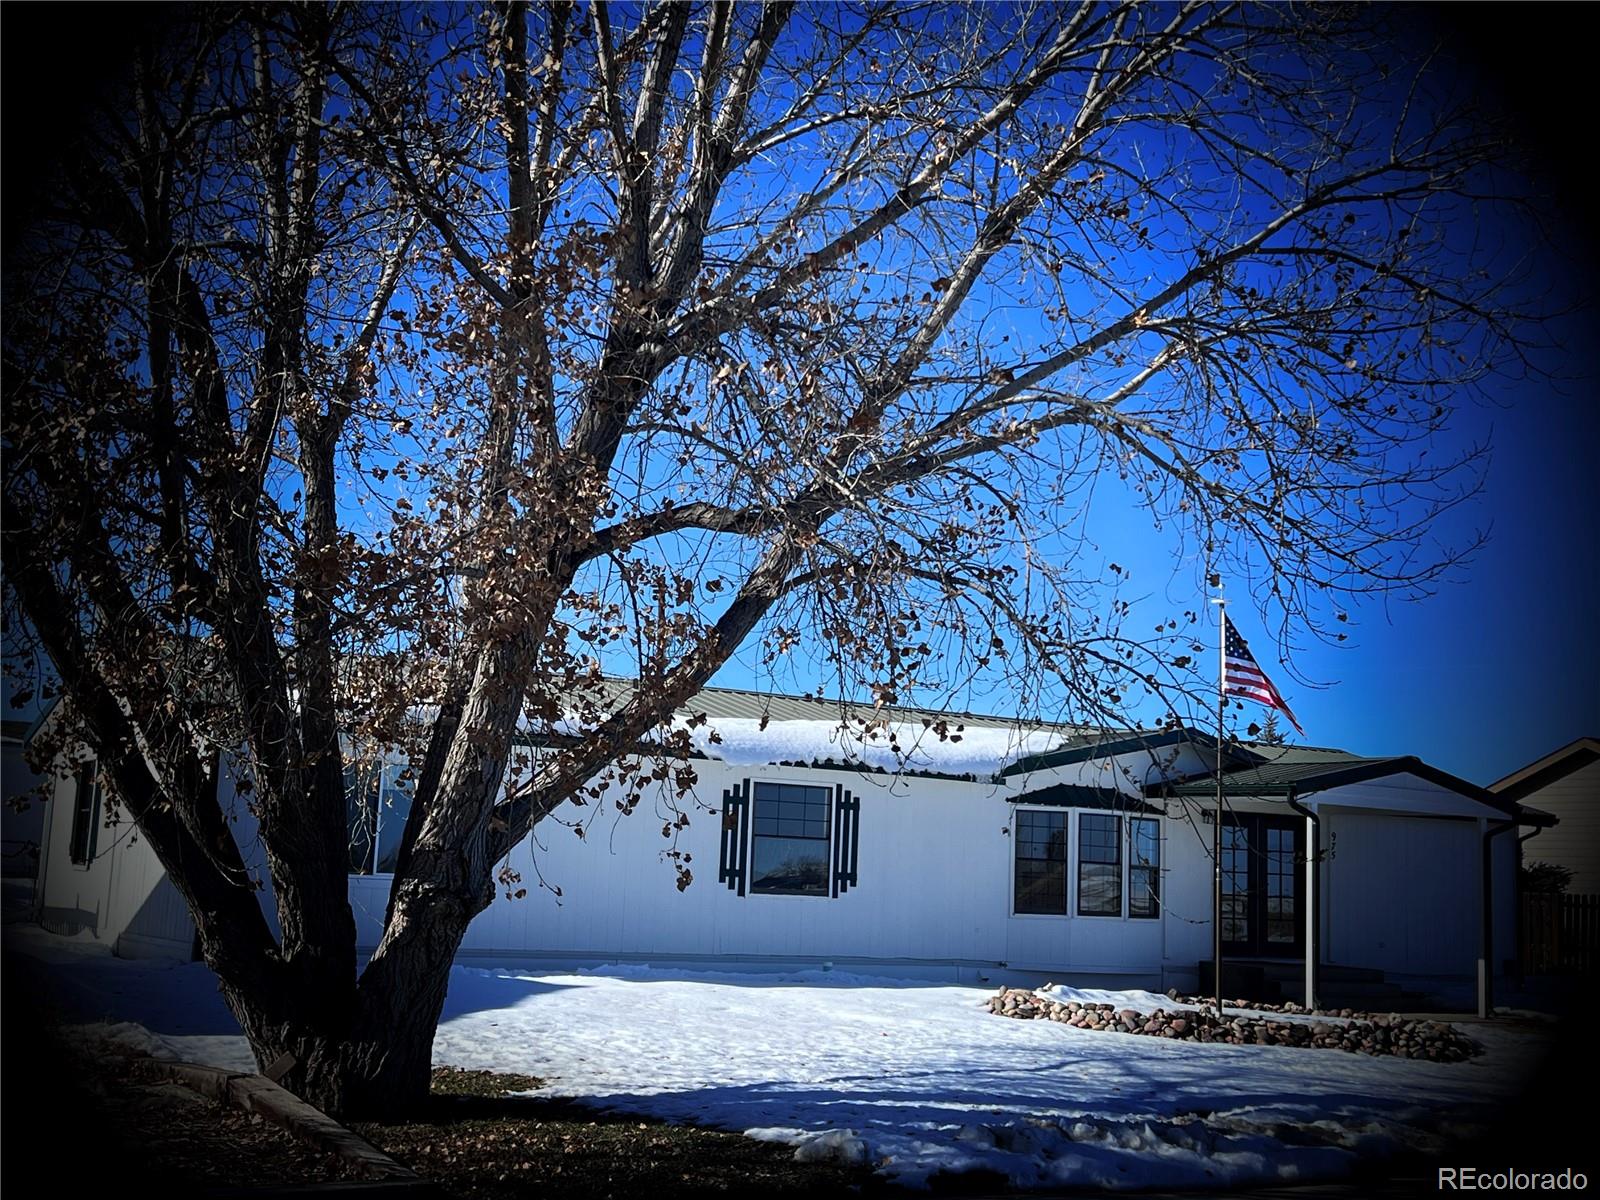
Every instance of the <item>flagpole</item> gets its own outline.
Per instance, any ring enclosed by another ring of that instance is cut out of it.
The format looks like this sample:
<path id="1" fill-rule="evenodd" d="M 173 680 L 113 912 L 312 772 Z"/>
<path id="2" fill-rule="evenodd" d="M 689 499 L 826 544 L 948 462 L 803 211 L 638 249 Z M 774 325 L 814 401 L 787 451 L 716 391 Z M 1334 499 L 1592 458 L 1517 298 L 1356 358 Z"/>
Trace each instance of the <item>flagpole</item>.
<path id="1" fill-rule="evenodd" d="M 1213 953 L 1215 999 L 1219 1018 L 1223 1012 L 1222 910 L 1223 896 L 1222 826 L 1223 818 L 1223 746 L 1225 711 L 1226 646 L 1225 617 L 1226 600 L 1220 596 L 1211 600 L 1218 610 L 1219 667 L 1218 684 L 1216 757 L 1216 793 L 1213 829 L 1214 888 L 1213 893 Z"/>

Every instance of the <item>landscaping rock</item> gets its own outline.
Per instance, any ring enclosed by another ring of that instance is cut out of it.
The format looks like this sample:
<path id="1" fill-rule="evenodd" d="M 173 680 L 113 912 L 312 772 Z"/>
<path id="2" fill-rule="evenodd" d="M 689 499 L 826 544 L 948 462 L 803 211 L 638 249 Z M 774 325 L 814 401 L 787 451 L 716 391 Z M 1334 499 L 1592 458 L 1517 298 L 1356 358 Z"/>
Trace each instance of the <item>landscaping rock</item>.
<path id="1" fill-rule="evenodd" d="M 1077 1028 L 1209 1043 L 1325 1049 L 1450 1063 L 1461 1062 L 1481 1052 L 1479 1046 L 1449 1024 L 1431 1020 L 1414 1020 L 1391 1015 L 1353 1014 L 1349 1009 L 1315 1015 L 1346 1017 L 1340 1021 L 1288 1021 L 1241 1013 L 1220 1015 L 1206 1006 L 1172 1011 L 1159 1009 L 1150 1015 L 1104 1003 L 1065 1002 L 1021 988 L 1002 988 L 985 1003 L 991 1013 L 1018 1019 L 1047 1020 Z M 1307 1012 L 1296 1005 L 1253 1006 L 1255 1011 L 1286 1013 Z"/>

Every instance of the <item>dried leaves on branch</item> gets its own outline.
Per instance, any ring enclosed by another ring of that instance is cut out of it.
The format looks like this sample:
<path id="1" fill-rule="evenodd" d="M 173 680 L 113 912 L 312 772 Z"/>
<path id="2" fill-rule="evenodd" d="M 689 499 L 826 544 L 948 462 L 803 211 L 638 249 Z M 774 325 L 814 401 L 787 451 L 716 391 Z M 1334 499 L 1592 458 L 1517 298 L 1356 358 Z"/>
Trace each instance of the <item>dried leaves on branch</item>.
<path id="1" fill-rule="evenodd" d="M 887 701 L 940 702 L 995 683 L 1055 719 L 1123 722 L 1138 705 L 1182 711 L 1193 613 L 1132 633 L 1104 521 L 1140 506 L 1204 572 L 1261 578 L 1263 605 L 1288 629 L 1323 631 L 1352 593 L 1424 590 L 1453 556 L 1428 540 L 1432 519 L 1474 488 L 1474 456 L 1451 460 L 1432 440 L 1457 406 L 1521 350 L 1504 265 L 1474 237 L 1506 146 L 1393 42 L 1385 10 L 1234 5 L 530 5 L 199 8 L 146 46 L 47 179 L 41 219 L 6 253 L 6 579 L 72 702 L 61 736 L 85 732 L 108 781 L 195 911 L 204 950 L 263 1059 L 295 1052 L 300 1086 L 334 1107 L 381 1107 L 420 1095 L 449 960 L 511 848 L 568 797 L 663 810 L 670 838 L 694 805 L 685 731 L 662 724 L 737 651 L 765 677 Z M 413 793 L 382 940 L 358 980 L 347 886 L 346 765 L 394 745 L 408 752 Z M 243 764 L 282 932 L 270 931 L 212 781 L 217 750 Z M 562 732 L 557 750 L 534 755 L 515 736 L 522 725 Z"/>

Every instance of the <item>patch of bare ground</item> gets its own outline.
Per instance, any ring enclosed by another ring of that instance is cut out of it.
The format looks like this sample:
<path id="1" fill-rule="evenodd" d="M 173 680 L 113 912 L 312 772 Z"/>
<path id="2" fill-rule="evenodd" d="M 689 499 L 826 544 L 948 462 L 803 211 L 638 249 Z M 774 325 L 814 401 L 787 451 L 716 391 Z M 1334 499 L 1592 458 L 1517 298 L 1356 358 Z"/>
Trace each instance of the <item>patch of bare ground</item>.
<path id="1" fill-rule="evenodd" d="M 440 1068 L 434 1072 L 433 1096 L 426 1110 L 405 1121 L 354 1123 L 355 1131 L 461 1200 L 494 1200 L 537 1193 L 544 1200 L 650 1195 L 652 1199 L 755 1192 L 768 1196 L 838 1196 L 891 1190 L 863 1166 L 795 1162 L 792 1147 L 756 1141 L 737 1133 L 594 1111 L 564 1100 L 510 1094 L 538 1089 L 543 1082 L 528 1076 Z"/>

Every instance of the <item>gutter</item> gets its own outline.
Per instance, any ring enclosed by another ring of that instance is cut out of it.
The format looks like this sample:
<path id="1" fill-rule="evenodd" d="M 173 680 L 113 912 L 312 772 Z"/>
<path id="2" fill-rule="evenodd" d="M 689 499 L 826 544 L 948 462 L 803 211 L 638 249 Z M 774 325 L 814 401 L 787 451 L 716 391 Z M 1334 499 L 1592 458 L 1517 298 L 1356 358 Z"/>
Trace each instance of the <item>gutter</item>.
<path id="1" fill-rule="evenodd" d="M 1294 786 L 1290 785 L 1286 798 L 1289 807 L 1308 821 L 1308 834 L 1306 850 L 1306 887 L 1307 905 L 1304 960 L 1305 966 L 1305 1005 L 1308 1010 L 1315 1010 L 1318 1006 L 1316 998 L 1320 948 L 1317 935 L 1320 931 L 1321 908 L 1320 899 L 1320 816 L 1298 799 Z"/>
<path id="2" fill-rule="evenodd" d="M 1493 929 L 1493 839 L 1518 827 L 1518 821 L 1512 819 L 1488 823 L 1482 835 L 1482 879 L 1481 883 L 1482 907 L 1478 972 L 1478 1017 L 1486 1019 L 1493 1014 L 1493 952 L 1494 948 Z"/>

